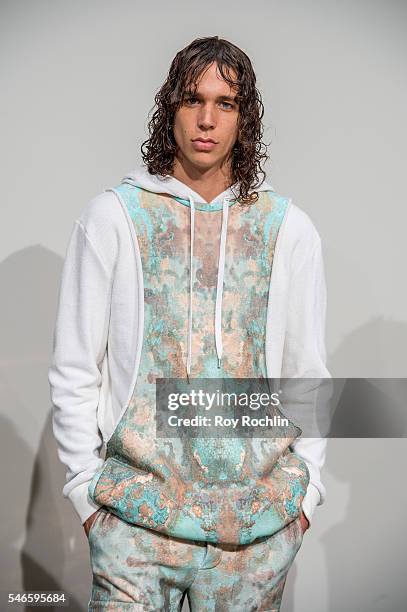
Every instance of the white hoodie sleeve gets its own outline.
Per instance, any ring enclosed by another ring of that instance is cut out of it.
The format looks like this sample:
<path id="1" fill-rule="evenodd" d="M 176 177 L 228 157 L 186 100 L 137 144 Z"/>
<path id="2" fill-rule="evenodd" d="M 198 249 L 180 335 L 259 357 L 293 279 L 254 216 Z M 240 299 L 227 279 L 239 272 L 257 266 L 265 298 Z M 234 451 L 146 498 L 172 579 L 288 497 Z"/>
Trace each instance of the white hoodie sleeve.
<path id="1" fill-rule="evenodd" d="M 298 248 L 295 259 L 299 261 L 290 278 L 289 305 L 282 369 L 282 378 L 331 378 L 326 366 L 325 330 L 327 297 L 321 241 L 315 230 L 315 239 L 311 247 L 304 244 Z M 313 438 L 299 437 L 291 445 L 295 453 L 305 461 L 310 473 L 310 481 L 301 507 L 310 523 L 316 506 L 325 502 L 326 490 L 321 481 L 320 471 L 325 462 L 327 438 Z"/>
<path id="2" fill-rule="evenodd" d="M 89 497 L 87 491 L 88 485 L 94 473 L 103 463 L 100 453 L 102 439 L 97 423 L 97 411 L 101 381 L 101 363 L 106 351 L 109 323 L 111 286 L 111 277 L 96 250 L 84 225 L 80 220 L 76 220 L 70 238 L 62 274 L 53 343 L 52 362 L 48 372 L 53 410 L 53 430 L 56 440 L 59 459 L 67 468 L 66 483 L 62 491 L 64 496 L 69 498 L 83 523 L 89 516 L 99 508 Z"/>

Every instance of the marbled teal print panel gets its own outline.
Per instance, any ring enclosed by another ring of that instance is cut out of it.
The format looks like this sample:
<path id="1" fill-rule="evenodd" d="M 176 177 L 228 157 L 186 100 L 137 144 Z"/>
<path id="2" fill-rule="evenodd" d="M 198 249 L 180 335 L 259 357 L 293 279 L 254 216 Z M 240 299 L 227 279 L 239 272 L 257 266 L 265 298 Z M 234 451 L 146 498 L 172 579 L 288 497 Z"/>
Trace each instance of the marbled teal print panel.
<path id="1" fill-rule="evenodd" d="M 141 358 L 136 384 L 127 407 L 107 445 L 106 461 L 89 484 L 89 493 L 96 503 L 103 504 L 125 520 L 182 538 L 239 544 L 244 544 L 277 531 L 297 516 L 309 481 L 307 465 L 287 448 L 294 438 L 260 439 L 162 439 L 155 436 L 155 378 L 185 378 L 188 334 L 190 231 L 190 207 L 168 195 L 152 193 L 126 183 L 114 188 L 122 199 L 133 222 L 140 250 L 144 282 L 144 332 Z M 193 298 L 192 378 L 266 378 L 265 342 L 268 296 L 276 238 L 289 202 L 273 192 L 260 192 L 257 204 L 245 209 L 233 203 L 229 209 L 222 311 L 223 367 L 218 368 L 215 340 L 215 304 L 222 211 L 195 210 Z"/>

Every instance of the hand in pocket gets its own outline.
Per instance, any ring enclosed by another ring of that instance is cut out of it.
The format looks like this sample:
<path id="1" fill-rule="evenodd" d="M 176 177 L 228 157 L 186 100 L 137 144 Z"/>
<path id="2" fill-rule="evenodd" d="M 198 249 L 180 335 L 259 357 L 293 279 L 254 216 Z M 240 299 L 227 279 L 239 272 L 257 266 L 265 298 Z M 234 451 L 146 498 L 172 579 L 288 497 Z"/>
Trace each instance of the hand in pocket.
<path id="1" fill-rule="evenodd" d="M 98 508 L 93 514 L 89 516 L 83 524 L 87 538 L 89 535 L 89 533 L 92 526 L 97 517 L 98 513 L 99 512 L 101 508 Z"/>
<path id="2" fill-rule="evenodd" d="M 303 535 L 310 526 L 310 524 L 308 520 L 303 511 L 301 511 L 300 518 L 300 522 L 302 530 Z"/>

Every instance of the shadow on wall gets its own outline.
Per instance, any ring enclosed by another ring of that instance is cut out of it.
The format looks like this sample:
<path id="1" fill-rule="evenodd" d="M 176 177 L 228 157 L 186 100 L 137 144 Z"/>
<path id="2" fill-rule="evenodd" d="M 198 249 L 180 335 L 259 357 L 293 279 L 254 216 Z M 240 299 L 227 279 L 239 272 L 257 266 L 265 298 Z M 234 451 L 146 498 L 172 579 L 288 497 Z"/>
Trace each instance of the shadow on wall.
<path id="1" fill-rule="evenodd" d="M 3 297 L 1 304 L 1 405 L 5 407 L 0 440 L 3 456 L 1 467 L 4 498 L 1 526 L 1 590 L 64 590 L 70 598 L 68 610 L 85 612 L 90 595 L 92 577 L 87 539 L 79 519 L 69 501 L 62 497 L 62 488 L 65 482 L 65 467 L 60 464 L 52 431 L 50 401 L 47 374 L 50 363 L 58 293 L 63 265 L 63 259 L 37 244 L 6 259 L 0 267 L 0 279 Z M 324 506 L 316 510 L 314 526 L 304 537 L 303 544 L 289 573 L 283 599 L 282 611 L 318 612 L 327 609 L 314 606 L 310 588 L 317 589 L 321 579 L 320 568 L 324 570 L 330 611 L 353 610 L 345 602 L 359 603 L 353 609 L 383 610 L 382 604 L 393 610 L 403 595 L 404 583 L 400 573 L 404 564 L 399 525 L 404 533 L 402 505 L 406 495 L 399 487 L 402 474 L 401 463 L 405 458 L 405 440 L 362 440 L 363 447 L 356 440 L 332 441 L 332 451 L 329 445 L 325 473 L 328 480 L 331 473 L 351 486 L 351 497 L 342 521 L 338 514 L 334 490 Z M 380 365 L 390 350 L 404 354 L 407 341 L 407 325 L 378 318 L 349 335 L 327 366 L 331 372 L 343 370 L 339 365 L 347 361 L 346 371 L 353 372 L 367 354 Z M 307 579 L 306 591 L 302 588 L 301 601 L 293 601 L 299 570 Z M 320 557 L 319 570 L 310 566 L 316 557 Z M 373 582 L 372 575 L 379 576 L 380 580 Z M 353 575 L 357 566 L 357 581 Z M 183 610 L 189 610 L 186 600 Z"/>
<path id="2" fill-rule="evenodd" d="M 62 497 L 62 488 L 65 482 L 65 467 L 59 462 L 52 430 L 51 405 L 47 375 L 50 362 L 57 301 L 63 262 L 62 258 L 41 246 L 37 245 L 15 253 L 2 262 L 0 269 L 2 296 L 0 318 L 1 324 L 1 404 L 4 408 L 2 418 L 0 440 L 2 455 L 1 467 L 3 498 L 1 517 L 1 589 L 15 592 L 33 590 L 64 590 L 69 594 L 70 604 L 66 609 L 74 612 L 85 610 L 90 594 L 91 576 L 87 539 L 83 528 L 69 501 Z M 38 607 L 25 606 L 26 610 L 38 610 Z"/>
<path id="3" fill-rule="evenodd" d="M 328 440 L 326 473 L 327 499 L 325 505 L 315 511 L 321 518 L 318 541 L 323 553 L 322 564 L 328 582 L 326 608 L 330 612 L 368 610 L 372 612 L 400 612 L 404 609 L 407 592 L 403 573 L 407 563 L 407 551 L 405 545 L 405 515 L 407 511 L 407 490 L 401 483 L 407 448 L 405 376 L 406 366 L 404 355 L 407 342 L 407 325 L 380 316 L 373 319 L 346 336 L 330 360 L 327 368 L 339 376 L 370 377 L 357 379 L 349 378 L 332 402 L 335 409 L 331 430 L 333 438 Z M 316 585 L 319 580 L 315 574 L 311 581 Z M 282 612 L 291 610 L 283 607 Z"/>
<path id="4" fill-rule="evenodd" d="M 39 448 L 34 464 L 26 523 L 26 536 L 21 552 L 22 581 L 24 590 L 65 590 L 69 600 L 69 610 L 73 612 L 84 610 L 80 602 L 89 599 L 91 579 L 88 550 L 86 535 L 78 517 L 68 506 L 69 502 L 61 497 L 61 486 L 65 481 L 65 470 L 57 458 L 56 447 L 52 432 L 51 413 L 49 413 L 38 448 Z M 35 612 L 39 608 L 26 606 L 26 611 Z M 54 610 L 62 610 L 57 605 Z"/>

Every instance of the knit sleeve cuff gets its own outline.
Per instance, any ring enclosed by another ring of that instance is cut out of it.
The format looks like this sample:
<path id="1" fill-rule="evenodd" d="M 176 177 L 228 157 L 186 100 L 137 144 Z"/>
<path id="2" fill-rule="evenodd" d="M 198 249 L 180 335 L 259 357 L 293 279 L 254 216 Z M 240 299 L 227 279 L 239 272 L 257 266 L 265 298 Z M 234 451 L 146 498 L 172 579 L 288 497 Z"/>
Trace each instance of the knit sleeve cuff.
<path id="1" fill-rule="evenodd" d="M 74 507 L 74 508 L 80 519 L 82 524 L 97 510 L 102 506 L 95 504 L 88 494 L 88 488 L 90 480 L 80 484 L 71 491 L 68 496 Z"/>
<path id="2" fill-rule="evenodd" d="M 310 525 L 311 525 L 314 512 L 317 505 L 319 505 L 320 499 L 320 494 L 317 488 L 311 483 L 309 483 L 307 489 L 306 493 L 302 501 L 302 509 L 305 515 L 308 520 Z"/>

